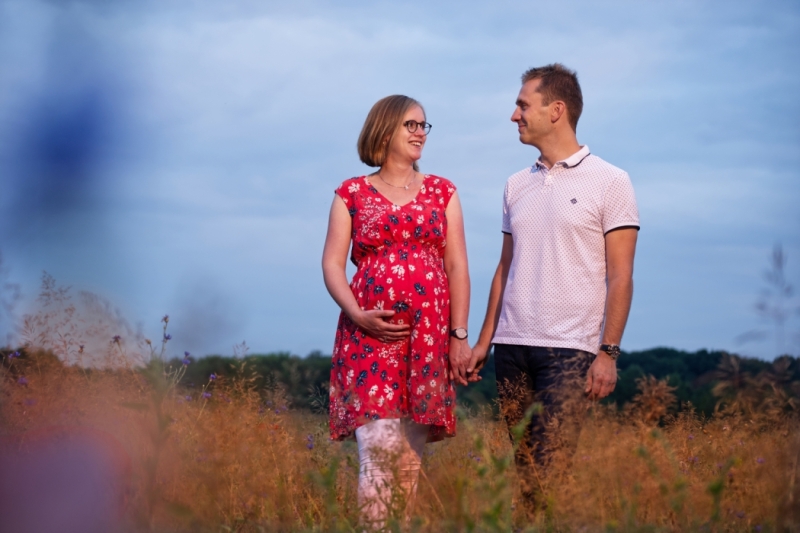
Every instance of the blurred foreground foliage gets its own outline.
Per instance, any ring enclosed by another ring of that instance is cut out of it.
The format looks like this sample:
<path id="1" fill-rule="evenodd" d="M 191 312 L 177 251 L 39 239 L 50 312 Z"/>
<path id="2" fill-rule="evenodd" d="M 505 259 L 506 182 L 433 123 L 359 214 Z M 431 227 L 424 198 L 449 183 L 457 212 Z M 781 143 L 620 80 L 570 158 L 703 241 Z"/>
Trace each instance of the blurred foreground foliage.
<path id="1" fill-rule="evenodd" d="M 745 390 L 756 402 L 759 388 L 766 395 L 772 394 L 775 387 L 783 387 L 789 398 L 798 396 L 800 390 L 791 390 L 800 386 L 800 360 L 786 355 L 771 362 L 732 355 L 725 352 L 701 350 L 690 352 L 667 348 L 655 348 L 649 350 L 623 353 L 618 362 L 619 376 L 615 391 L 605 402 L 621 409 L 633 402 L 639 388 L 637 381 L 650 376 L 667 384 L 674 396 L 674 410 L 693 409 L 706 416 L 712 416 L 720 401 L 734 401 L 737 394 L 741 397 Z M 303 358 L 286 352 L 280 352 L 239 358 L 214 355 L 193 360 L 187 368 L 182 384 L 189 387 L 198 387 L 207 381 L 209 375 L 228 376 L 234 374 L 236 366 L 244 362 L 254 372 L 259 386 L 281 386 L 291 407 L 324 411 L 330 372 L 330 357 L 316 351 Z M 479 410 L 488 406 L 496 412 L 497 389 L 495 379 L 494 361 L 491 357 L 481 373 L 483 380 L 466 388 L 458 387 L 459 405 L 468 410 Z M 170 364 L 176 367 L 181 365 L 181 359 L 173 359 Z"/>

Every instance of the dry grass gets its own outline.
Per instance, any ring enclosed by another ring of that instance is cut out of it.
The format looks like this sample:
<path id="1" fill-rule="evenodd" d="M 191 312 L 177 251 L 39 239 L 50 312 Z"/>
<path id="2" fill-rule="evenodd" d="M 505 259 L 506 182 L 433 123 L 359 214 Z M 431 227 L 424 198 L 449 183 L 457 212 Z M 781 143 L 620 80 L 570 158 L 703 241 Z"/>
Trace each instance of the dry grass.
<path id="1" fill-rule="evenodd" d="M 245 367 L 236 379 L 208 381 L 209 398 L 174 387 L 175 375 L 155 364 L 148 370 L 90 371 L 64 366 L 53 356 L 40 353 L 3 361 L 0 413 L 6 456 L 23 453 L 40 440 L 92 428 L 92 435 L 109 435 L 99 447 L 113 448 L 115 485 L 121 492 L 119 531 L 353 531 L 357 522 L 356 490 L 357 461 L 354 443 L 329 443 L 326 417 L 284 408 L 280 389 L 253 390 Z M 799 440 L 797 423 L 792 418 L 727 414 L 704 421 L 686 411 L 654 425 L 654 398 L 670 393 L 655 383 L 656 391 L 642 390 L 640 408 L 620 413 L 597 407 L 587 413 L 571 470 L 555 466 L 542 481 L 549 506 L 532 524 L 526 523 L 516 502 L 512 451 L 505 425 L 480 412 L 461 420 L 458 438 L 428 446 L 411 522 L 402 527 L 422 531 L 753 531 L 796 531 Z"/>

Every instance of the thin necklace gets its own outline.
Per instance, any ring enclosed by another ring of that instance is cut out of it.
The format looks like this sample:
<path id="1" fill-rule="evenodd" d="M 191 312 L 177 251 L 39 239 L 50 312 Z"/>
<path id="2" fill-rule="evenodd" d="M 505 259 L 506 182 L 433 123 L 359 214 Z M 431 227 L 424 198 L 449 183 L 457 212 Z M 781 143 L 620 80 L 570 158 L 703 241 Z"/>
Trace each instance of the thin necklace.
<path id="1" fill-rule="evenodd" d="M 377 174 L 380 180 L 391 187 L 396 188 L 401 188 L 407 190 L 408 190 L 410 185 L 413 183 L 416 178 L 416 171 L 414 174 L 411 179 L 406 185 L 402 186 L 396 186 L 390 183 L 383 179 L 379 171 Z"/>

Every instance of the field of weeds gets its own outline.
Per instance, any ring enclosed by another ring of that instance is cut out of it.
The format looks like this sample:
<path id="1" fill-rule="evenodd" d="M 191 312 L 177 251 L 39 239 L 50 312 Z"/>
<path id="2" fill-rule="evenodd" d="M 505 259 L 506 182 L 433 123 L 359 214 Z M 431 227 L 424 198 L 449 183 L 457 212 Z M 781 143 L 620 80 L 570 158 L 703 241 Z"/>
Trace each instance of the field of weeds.
<path id="1" fill-rule="evenodd" d="M 0 531 L 17 533 L 262 532 L 358 532 L 356 486 L 358 466 L 356 442 L 330 442 L 324 404 L 317 393 L 304 410 L 290 404 L 286 386 L 258 375 L 247 358 L 231 358 L 232 369 L 204 376 L 203 383 L 187 383 L 187 371 L 199 363 L 187 354 L 168 363 L 169 317 L 162 318 L 162 338 L 154 342 L 133 331 L 104 300 L 87 293 L 73 295 L 45 275 L 37 311 L 23 319 L 20 350 L 0 350 Z M 535 479 L 545 504 L 533 521 L 526 518 L 520 504 L 509 431 L 492 408 L 461 410 L 457 437 L 426 446 L 417 495 L 407 519 L 397 514 L 389 524 L 392 531 L 605 532 L 799 532 L 800 390 L 795 359 L 783 356 L 755 375 L 743 370 L 737 357 L 726 355 L 713 375 L 719 406 L 712 417 L 698 414 L 686 404 L 676 413 L 674 387 L 651 376 L 637 379 L 638 393 L 624 410 L 598 404 L 578 410 L 583 426 L 576 453 L 554 449 L 554 465 Z"/>
<path id="2" fill-rule="evenodd" d="M 167 367 L 156 358 L 147 367 L 135 369 L 91 370 L 65 365 L 50 352 L 4 352 L 0 384 L 2 443 L 0 509 L 5 531 L 357 531 L 358 515 L 356 500 L 357 455 L 354 443 L 329 442 L 326 416 L 290 408 L 279 386 L 256 388 L 245 364 L 231 378 L 210 376 L 205 386 L 188 391 L 179 382 L 185 366 Z M 526 521 L 518 507 L 511 445 L 505 425 L 486 412 L 462 417 L 457 438 L 427 446 L 418 493 L 409 521 L 395 520 L 395 531 L 795 531 L 799 518 L 797 496 L 800 439 L 796 418 L 782 414 L 723 414 L 704 420 L 688 411 L 658 421 L 660 396 L 669 391 L 643 380 L 637 406 L 624 412 L 601 407 L 587 410 L 577 452 L 572 459 L 560 457 L 555 467 L 539 480 L 548 504 L 533 524 Z M 47 529 L 55 519 L 59 527 Z"/>

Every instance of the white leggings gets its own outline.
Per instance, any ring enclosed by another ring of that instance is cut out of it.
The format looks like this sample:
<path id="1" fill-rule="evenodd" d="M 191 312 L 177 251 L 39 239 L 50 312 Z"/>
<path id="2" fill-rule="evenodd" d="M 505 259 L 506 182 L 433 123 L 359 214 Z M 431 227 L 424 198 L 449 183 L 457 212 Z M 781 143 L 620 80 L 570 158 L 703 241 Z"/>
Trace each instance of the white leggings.
<path id="1" fill-rule="evenodd" d="M 405 419 L 380 419 L 361 426 L 355 432 L 358 445 L 360 467 L 358 489 L 358 503 L 362 513 L 363 525 L 371 530 L 382 530 L 391 509 L 401 504 L 404 514 L 415 497 L 419 471 L 421 466 L 423 449 L 428 437 L 429 425 L 422 425 Z M 397 485 L 401 487 L 401 493 L 394 490 Z"/>

